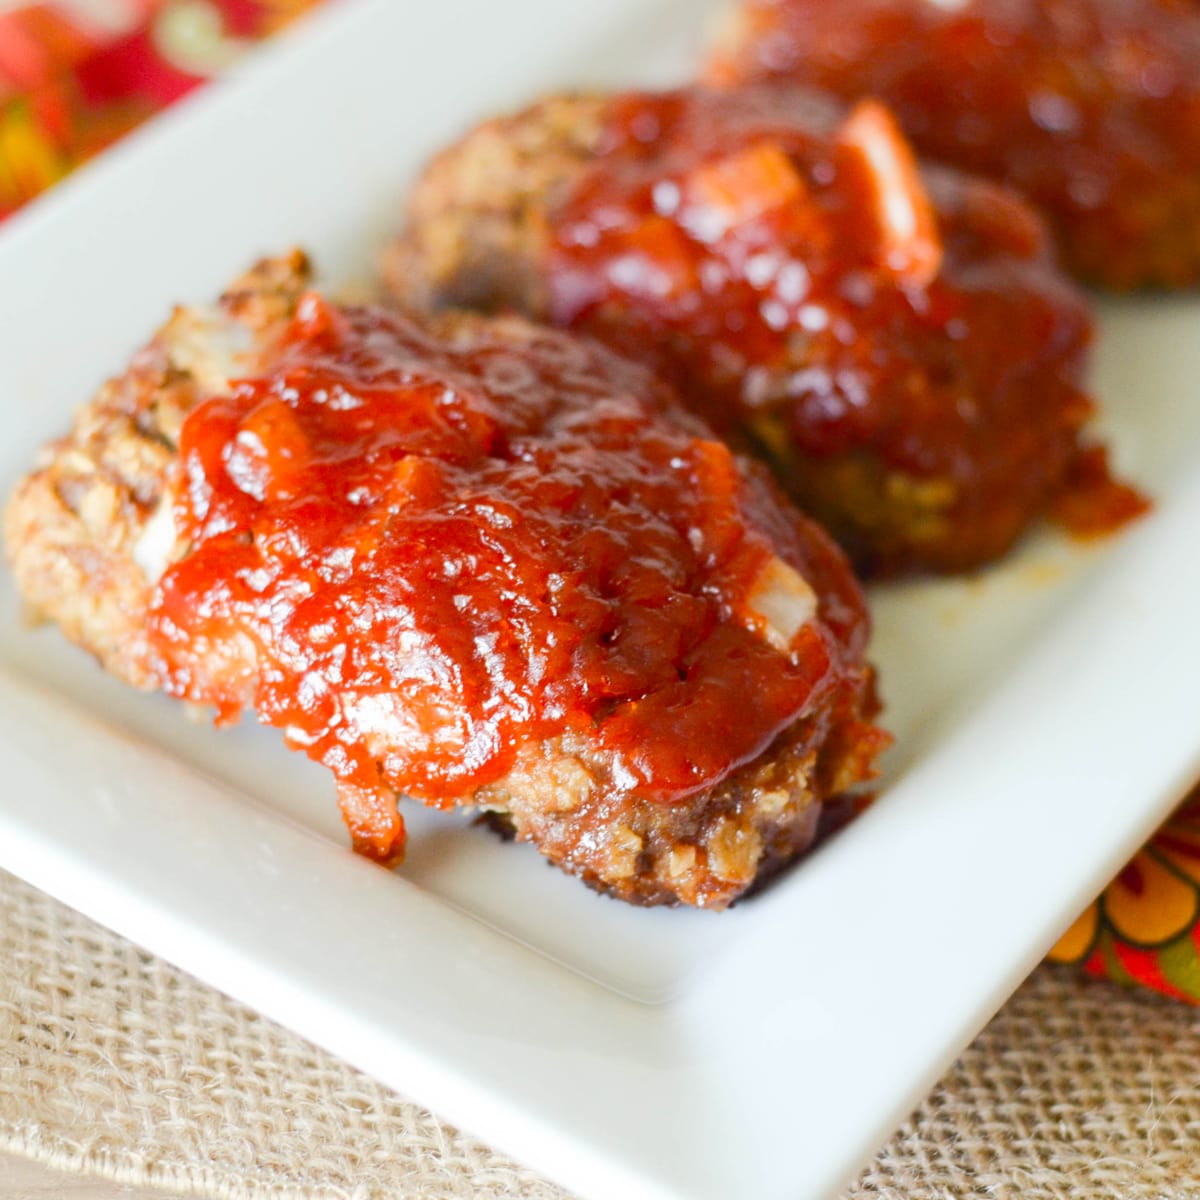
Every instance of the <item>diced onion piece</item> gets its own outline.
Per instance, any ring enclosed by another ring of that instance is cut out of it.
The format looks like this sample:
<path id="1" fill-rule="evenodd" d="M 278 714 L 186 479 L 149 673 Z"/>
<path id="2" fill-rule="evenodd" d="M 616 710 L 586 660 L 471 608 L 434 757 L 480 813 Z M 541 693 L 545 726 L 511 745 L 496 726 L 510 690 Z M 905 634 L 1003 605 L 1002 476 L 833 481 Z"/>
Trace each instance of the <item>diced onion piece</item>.
<path id="1" fill-rule="evenodd" d="M 298 494 L 305 481 L 305 465 L 311 454 L 309 440 L 294 410 L 284 401 L 273 398 L 259 404 L 244 417 L 230 454 L 227 469 L 242 489 L 259 500 Z"/>
<path id="2" fill-rule="evenodd" d="M 198 307 L 177 309 L 167 328 L 165 335 L 172 366 L 191 375 L 202 393 L 215 394 L 228 390 L 231 381 L 248 373 L 256 361 L 256 340 L 251 330 L 219 309 Z"/>
<path id="3" fill-rule="evenodd" d="M 147 521 L 133 548 L 133 559 L 149 584 L 157 584 L 173 559 L 178 535 L 175 525 L 172 500 L 169 494 L 163 497 L 158 507 Z"/>
<path id="4" fill-rule="evenodd" d="M 887 268 L 918 286 L 924 286 L 933 280 L 940 270 L 943 252 L 934 208 L 922 181 L 918 164 L 912 149 L 889 110 L 877 101 L 865 100 L 857 105 L 841 129 L 840 141 L 860 154 L 871 184 L 882 246 L 882 261 Z"/>
<path id="5" fill-rule="evenodd" d="M 796 570 L 778 557 L 773 557 L 760 574 L 747 600 L 747 607 L 753 628 L 781 653 L 787 653 L 800 630 L 815 619 L 818 609 L 817 597 L 810 585 Z"/>
<path id="6" fill-rule="evenodd" d="M 445 486 L 445 477 L 442 467 L 436 460 L 413 454 L 405 457 L 397 464 L 386 486 L 386 491 L 380 499 L 379 512 L 383 519 L 387 521 L 389 513 L 395 513 L 414 501 L 427 505 L 435 503 Z M 363 525 L 363 532 L 367 543 L 380 535 L 369 525 Z"/>
<path id="7" fill-rule="evenodd" d="M 685 191 L 687 202 L 682 222 L 692 235 L 705 242 L 717 241 L 732 229 L 798 200 L 805 192 L 804 181 L 784 150 L 774 141 L 761 141 L 742 151 L 701 167 L 688 176 Z"/>
<path id="8" fill-rule="evenodd" d="M 610 281 L 625 293 L 654 299 L 671 299 L 690 293 L 698 286 L 693 258 L 686 236 L 670 220 L 652 215 L 623 235 L 620 244 L 621 250 L 608 269 Z"/>

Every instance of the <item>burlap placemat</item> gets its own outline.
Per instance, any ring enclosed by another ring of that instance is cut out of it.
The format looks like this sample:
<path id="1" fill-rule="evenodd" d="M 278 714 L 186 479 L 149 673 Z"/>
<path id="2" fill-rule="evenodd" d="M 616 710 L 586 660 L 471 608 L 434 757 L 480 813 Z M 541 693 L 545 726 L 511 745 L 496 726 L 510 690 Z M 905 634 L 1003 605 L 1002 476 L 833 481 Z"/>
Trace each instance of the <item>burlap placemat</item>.
<path id="1" fill-rule="evenodd" d="M 0 872 L 0 1148 L 109 1178 L 222 1197 L 323 1200 L 506 1198 L 562 1200 L 565 1192 L 310 1045 L 12 878 Z M 995 1197 L 1031 1200 L 1163 1200 L 1200 1195 L 1200 1012 L 1156 997 L 1080 980 L 1063 969 L 1043 968 L 1023 988 L 851 1190 L 851 1198 Z"/>

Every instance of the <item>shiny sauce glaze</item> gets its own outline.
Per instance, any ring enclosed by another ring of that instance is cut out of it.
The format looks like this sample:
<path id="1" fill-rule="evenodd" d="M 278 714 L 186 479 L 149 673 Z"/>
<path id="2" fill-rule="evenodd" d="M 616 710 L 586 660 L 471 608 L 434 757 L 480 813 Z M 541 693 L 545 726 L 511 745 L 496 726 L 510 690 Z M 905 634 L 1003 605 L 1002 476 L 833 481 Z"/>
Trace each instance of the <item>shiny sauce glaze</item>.
<path id="1" fill-rule="evenodd" d="M 198 405 L 183 426 L 173 515 L 186 552 L 161 577 L 150 620 L 157 674 L 167 692 L 214 707 L 223 723 L 250 707 L 338 777 L 347 814 L 374 831 L 398 792 L 444 807 L 505 776 L 529 744 L 573 734 L 610 759 L 617 786 L 669 804 L 684 801 L 756 756 L 854 668 L 866 633 L 861 598 L 844 562 L 819 532 L 782 506 L 648 374 L 591 345 L 521 324 L 470 324 L 447 343 L 403 318 L 368 309 L 338 309 L 312 293 L 303 299 L 270 370 Z M 359 848 L 379 858 L 396 858 L 404 839 L 398 815 L 387 836 L 363 834 Z"/>
<path id="2" fill-rule="evenodd" d="M 1136 282 L 1168 193 L 1200 174 L 1200 7 L 1192 0 L 972 0 L 951 4 L 914 0 L 751 0 L 742 7 L 738 43 L 717 56 L 710 77 L 728 83 L 781 75 L 850 99 L 875 94 L 895 108 L 907 132 L 923 154 L 1016 186 L 1054 218 L 1075 266 L 1087 274 L 1125 285 Z M 1195 262 L 1190 246 L 1176 256 L 1183 265 Z M 1169 263 L 1159 265 L 1163 282 L 1171 282 Z M 1174 240 L 1189 238 L 1187 229 L 1174 230 Z"/>
<path id="3" fill-rule="evenodd" d="M 1000 188 L 935 169 L 921 170 L 887 110 L 868 100 L 851 112 L 799 89 L 761 84 L 730 94 L 697 89 L 661 94 L 630 93 L 611 102 L 593 161 L 553 213 L 549 276 L 553 320 L 585 329 L 670 375 L 726 436 L 768 413 L 786 425 L 790 453 L 819 459 L 862 450 L 913 476 L 952 478 L 962 494 L 989 504 L 1024 470 L 1061 474 L 1092 406 L 1079 386 L 1092 326 L 1082 298 L 1055 270 L 1041 224 L 1024 204 Z"/>

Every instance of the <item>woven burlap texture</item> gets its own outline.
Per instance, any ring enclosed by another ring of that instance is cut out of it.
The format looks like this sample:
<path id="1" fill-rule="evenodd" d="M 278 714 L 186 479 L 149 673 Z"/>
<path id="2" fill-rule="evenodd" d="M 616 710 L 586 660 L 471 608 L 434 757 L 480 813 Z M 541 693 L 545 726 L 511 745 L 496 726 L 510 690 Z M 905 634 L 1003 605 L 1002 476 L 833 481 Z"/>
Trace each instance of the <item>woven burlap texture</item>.
<path id="1" fill-rule="evenodd" d="M 219 1197 L 324 1200 L 507 1198 L 562 1200 L 566 1193 L 335 1059 L 18 881 L 0 872 L 0 1149 L 114 1179 Z M 1175 1200 L 1200 1193 L 1200 1012 L 1045 967 L 1031 979 L 852 1188 L 847 1198 L 980 1197 L 1031 1200 Z"/>

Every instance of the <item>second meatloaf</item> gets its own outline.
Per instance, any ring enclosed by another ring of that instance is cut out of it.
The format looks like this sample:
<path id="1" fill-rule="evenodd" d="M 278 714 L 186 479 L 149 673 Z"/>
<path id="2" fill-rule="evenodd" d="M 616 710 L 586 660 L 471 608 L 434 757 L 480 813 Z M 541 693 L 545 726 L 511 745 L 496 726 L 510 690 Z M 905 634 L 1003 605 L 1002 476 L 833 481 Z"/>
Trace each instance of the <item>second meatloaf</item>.
<path id="1" fill-rule="evenodd" d="M 1092 406 L 1082 383 L 1093 326 L 1082 298 L 1055 268 L 1042 223 L 1021 200 L 999 187 L 942 169 L 920 168 L 887 111 L 869 102 L 849 112 L 819 95 L 765 84 L 729 94 L 705 90 L 555 98 L 482 126 L 433 162 L 411 197 L 408 224 L 386 258 L 386 278 L 398 300 L 414 307 L 512 308 L 593 334 L 664 373 L 726 438 L 765 451 L 791 494 L 834 532 L 863 568 L 878 572 L 967 569 L 1001 555 L 1026 527 L 1086 478 L 1108 512 L 1137 508 L 1133 498 L 1108 485 L 1101 452 L 1086 446 L 1085 428 Z"/>

